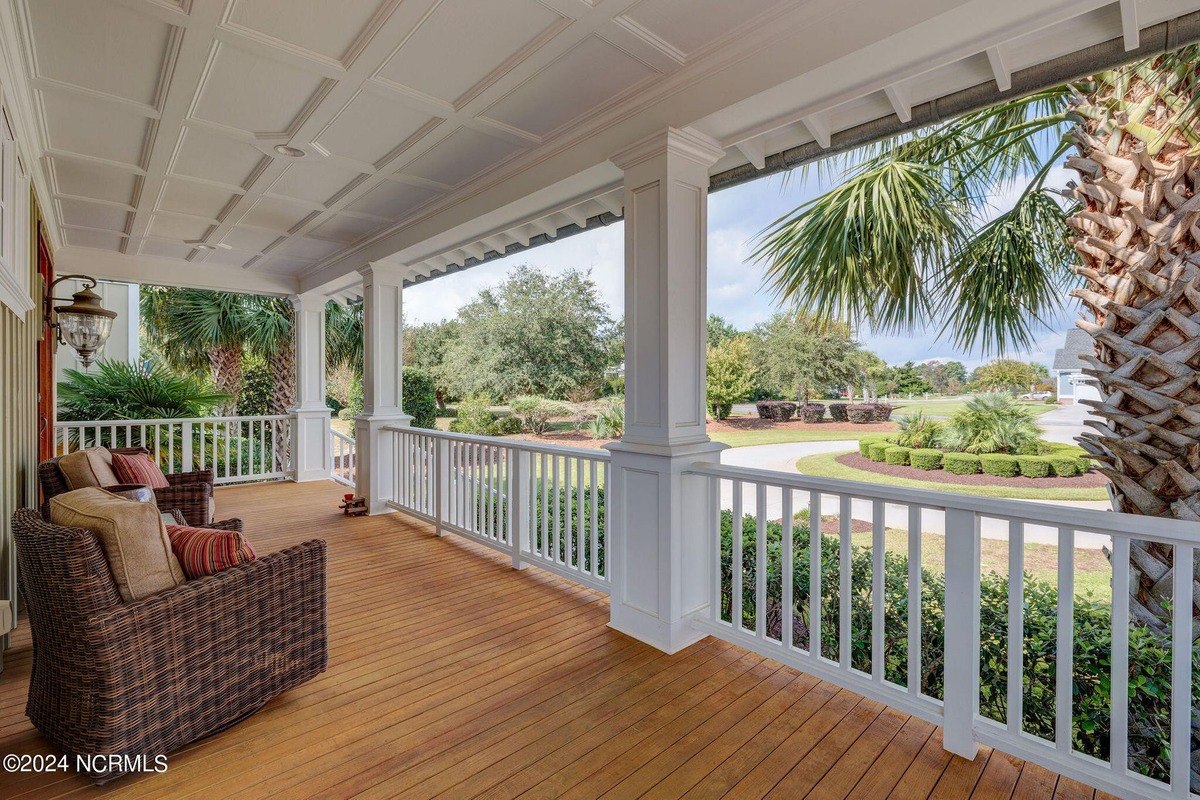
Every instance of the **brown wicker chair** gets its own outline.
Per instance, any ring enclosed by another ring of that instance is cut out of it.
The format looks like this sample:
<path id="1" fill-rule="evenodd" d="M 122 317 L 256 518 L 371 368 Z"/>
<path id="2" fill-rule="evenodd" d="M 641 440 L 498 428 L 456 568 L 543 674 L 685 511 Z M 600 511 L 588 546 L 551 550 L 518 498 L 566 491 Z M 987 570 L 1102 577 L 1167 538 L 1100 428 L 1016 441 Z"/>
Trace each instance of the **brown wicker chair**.
<path id="1" fill-rule="evenodd" d="M 213 523 L 212 505 L 214 473 L 209 469 L 166 475 L 169 487 L 154 490 L 157 506 L 165 511 L 175 509 L 180 510 L 189 524 L 204 526 Z M 44 519 L 49 520 L 49 498 L 71 490 L 58 464 L 58 457 L 40 463 L 38 472 L 42 493 L 41 513 Z M 111 448 L 111 452 L 128 454 L 149 453 L 145 448 Z"/>
<path id="2" fill-rule="evenodd" d="M 51 525 L 32 509 L 22 509 L 13 516 L 17 561 L 33 638 L 33 663 L 26 714 L 53 746 L 70 757 L 96 755 L 146 756 L 148 761 L 238 723 L 278 695 L 325 671 L 327 663 L 326 596 L 326 546 L 323 540 L 308 541 L 150 597 L 123 603 L 98 540 L 86 530 Z M 98 785 L 123 773 L 119 768 L 87 773 Z"/>

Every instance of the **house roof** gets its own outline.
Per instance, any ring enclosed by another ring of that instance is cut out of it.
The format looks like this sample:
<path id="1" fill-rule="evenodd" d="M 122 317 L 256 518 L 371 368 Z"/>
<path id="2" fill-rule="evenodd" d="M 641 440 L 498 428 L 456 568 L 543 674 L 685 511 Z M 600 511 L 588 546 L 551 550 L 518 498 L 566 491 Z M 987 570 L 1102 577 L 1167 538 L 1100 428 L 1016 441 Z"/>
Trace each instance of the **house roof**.
<path id="1" fill-rule="evenodd" d="M 1052 368 L 1056 370 L 1081 370 L 1084 363 L 1080 360 L 1082 355 L 1094 355 L 1095 347 L 1092 337 L 1084 330 L 1077 328 L 1073 328 L 1067 332 L 1064 346 L 1056 351 Z"/>

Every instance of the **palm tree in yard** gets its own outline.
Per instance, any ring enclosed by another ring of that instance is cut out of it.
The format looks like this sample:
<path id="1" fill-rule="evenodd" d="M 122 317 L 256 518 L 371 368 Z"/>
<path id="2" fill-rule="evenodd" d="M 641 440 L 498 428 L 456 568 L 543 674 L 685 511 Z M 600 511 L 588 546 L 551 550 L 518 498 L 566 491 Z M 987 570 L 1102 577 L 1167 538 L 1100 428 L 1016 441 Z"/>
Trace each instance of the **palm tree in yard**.
<path id="1" fill-rule="evenodd" d="M 159 287 L 143 287 L 141 303 L 142 318 L 151 341 L 171 368 L 183 372 L 208 371 L 217 390 L 231 397 L 218 411 L 223 415 L 235 415 L 238 395 L 242 386 L 242 363 L 247 350 L 262 355 L 271 367 L 273 379 L 269 411 L 274 414 L 284 414 L 295 403 L 295 362 L 293 338 L 294 317 L 290 302 L 281 298 L 202 290 Z"/>
<path id="2" fill-rule="evenodd" d="M 1091 404 L 1101 420 L 1079 439 L 1111 481 L 1117 511 L 1200 521 L 1200 138 L 1196 122 L 1200 50 L 1189 48 L 999 104 L 918 133 L 879 144 L 839 163 L 845 180 L 771 225 L 759 238 L 756 255 L 767 264 L 767 280 L 780 296 L 807 311 L 848 320 L 866 320 L 876 331 L 899 332 L 936 320 L 959 347 L 991 351 L 1029 347 L 1069 293 L 1087 310 L 1077 324 L 1095 339 L 1095 350 L 1083 370 L 1100 384 L 1103 400 Z M 1161 630 L 1168 619 L 1170 549 L 1134 542 L 1134 610 L 1142 621 Z M 1051 185 L 1051 169 L 1062 162 L 1079 176 L 1064 186 Z M 1016 190 L 1013 208 L 996 214 L 995 197 Z"/>

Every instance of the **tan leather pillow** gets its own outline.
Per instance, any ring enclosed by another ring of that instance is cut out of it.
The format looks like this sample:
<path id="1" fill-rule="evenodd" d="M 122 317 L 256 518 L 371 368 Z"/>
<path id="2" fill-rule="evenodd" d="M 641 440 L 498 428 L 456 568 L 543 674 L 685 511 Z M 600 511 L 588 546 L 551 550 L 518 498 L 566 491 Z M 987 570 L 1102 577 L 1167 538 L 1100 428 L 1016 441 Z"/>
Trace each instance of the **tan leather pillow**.
<path id="1" fill-rule="evenodd" d="M 104 447 L 95 447 L 82 450 L 78 450 L 60 457 L 58 463 L 69 488 L 73 490 L 90 487 L 112 486 L 120 483 L 113 468 L 111 453 Z"/>
<path id="2" fill-rule="evenodd" d="M 185 582 L 184 573 L 172 550 L 165 526 L 155 505 L 128 500 L 97 488 L 84 488 L 55 496 L 50 501 L 51 522 L 56 525 L 86 529 L 98 537 L 107 558 L 120 594 L 125 601 L 140 599 L 175 587 Z"/>

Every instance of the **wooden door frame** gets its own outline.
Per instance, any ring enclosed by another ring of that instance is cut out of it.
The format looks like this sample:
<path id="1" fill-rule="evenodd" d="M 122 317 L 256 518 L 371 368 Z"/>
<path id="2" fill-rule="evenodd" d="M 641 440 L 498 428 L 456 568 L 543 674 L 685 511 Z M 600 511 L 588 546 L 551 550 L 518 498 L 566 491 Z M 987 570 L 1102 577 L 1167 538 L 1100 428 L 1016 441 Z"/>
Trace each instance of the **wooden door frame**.
<path id="1" fill-rule="evenodd" d="M 44 323 L 41 296 L 36 311 L 41 333 L 37 349 L 38 443 L 39 461 L 54 457 L 54 425 L 56 417 L 55 400 L 55 339 Z M 36 250 L 37 272 L 43 287 L 48 286 L 54 279 L 53 261 L 42 222 L 39 218 L 37 225 L 37 246 Z"/>

